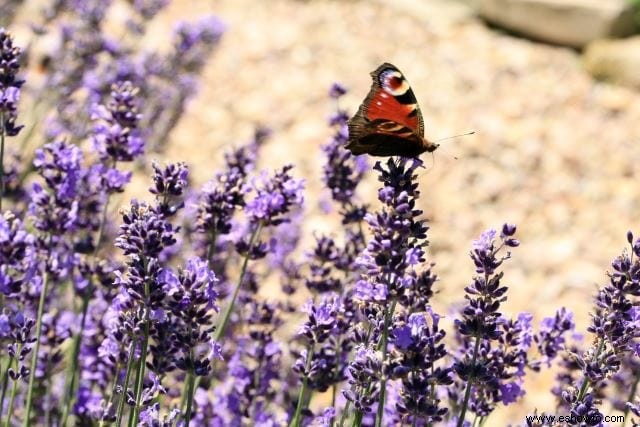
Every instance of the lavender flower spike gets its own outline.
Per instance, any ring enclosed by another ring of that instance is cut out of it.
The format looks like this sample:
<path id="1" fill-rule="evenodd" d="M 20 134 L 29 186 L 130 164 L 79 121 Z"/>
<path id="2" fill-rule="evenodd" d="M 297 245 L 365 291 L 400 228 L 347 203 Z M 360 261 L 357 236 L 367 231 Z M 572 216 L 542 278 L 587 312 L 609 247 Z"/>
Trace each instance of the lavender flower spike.
<path id="1" fill-rule="evenodd" d="M 248 260 L 261 258 L 265 256 L 266 244 L 259 242 L 259 234 L 264 227 L 272 227 L 290 221 L 289 213 L 303 204 L 303 196 L 304 180 L 296 179 L 291 175 L 292 165 L 287 165 L 277 171 L 270 177 L 265 173 L 261 174 L 260 178 L 252 182 L 254 197 L 246 202 L 245 209 L 249 224 L 250 234 L 247 238 L 241 238 L 236 244 L 236 250 L 244 256 L 244 261 L 241 268 L 240 277 L 235 287 L 231 298 L 215 333 L 215 340 L 218 341 L 223 335 L 245 274 Z"/>
<path id="2" fill-rule="evenodd" d="M 495 273 L 503 262 L 510 257 L 510 252 L 498 257 L 499 252 L 505 247 L 515 247 L 520 244 L 513 236 L 516 230 L 516 226 L 505 224 L 499 236 L 501 244 L 497 244 L 498 233 L 492 229 L 485 231 L 472 245 L 471 257 L 478 273 L 470 285 L 465 288 L 467 304 L 462 310 L 462 319 L 455 319 L 456 330 L 462 337 L 464 344 L 462 356 L 454 363 L 453 368 L 460 381 L 460 386 L 464 388 L 464 396 L 460 404 L 461 410 L 458 419 L 458 427 L 462 427 L 470 400 L 472 389 L 477 393 L 483 394 L 483 387 L 491 389 L 500 388 L 501 373 L 506 367 L 493 365 L 488 354 L 491 348 L 491 342 L 504 341 L 505 337 L 516 337 L 520 333 L 513 333 L 513 329 L 524 329 L 522 325 L 513 325 L 505 323 L 499 310 L 501 305 L 506 299 L 507 287 L 501 284 L 503 273 Z M 491 407 L 487 406 L 475 411 L 482 415 L 491 411 Z M 509 340 L 509 346 L 518 345 L 519 341 L 514 338 Z M 504 388 L 504 392 L 513 392 L 509 388 Z M 527 324 L 526 318 L 521 319 Z"/>
<path id="3" fill-rule="evenodd" d="M 93 139 L 94 147 L 103 159 L 110 159 L 114 162 L 119 161 L 131 161 L 143 153 L 144 143 L 138 127 L 141 116 L 138 110 L 137 90 L 130 81 L 115 83 L 112 87 L 110 102 L 106 105 L 97 105 L 93 107 L 91 118 L 96 121 L 94 128 Z"/>
<path id="4" fill-rule="evenodd" d="M 20 63 L 21 49 L 13 44 L 13 40 L 11 36 L 5 29 L 0 27 L 0 211 L 2 208 L 2 200 L 4 196 L 5 181 L 4 172 L 4 156 L 5 136 L 16 136 L 22 127 L 15 124 L 17 116 L 17 106 L 20 96 L 20 91 L 23 81 L 18 79 L 16 76 L 20 68 Z"/>

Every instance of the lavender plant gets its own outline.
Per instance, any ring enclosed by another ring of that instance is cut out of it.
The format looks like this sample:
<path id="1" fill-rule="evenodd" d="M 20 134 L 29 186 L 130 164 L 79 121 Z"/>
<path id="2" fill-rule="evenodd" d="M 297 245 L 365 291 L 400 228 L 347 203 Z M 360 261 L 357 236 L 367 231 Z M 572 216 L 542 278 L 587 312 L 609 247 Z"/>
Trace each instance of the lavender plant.
<path id="1" fill-rule="evenodd" d="M 638 396 L 640 339 L 640 240 L 628 233 L 629 250 L 614 260 L 608 281 L 597 293 L 588 333 L 594 338 L 587 346 L 576 335 L 572 312 L 562 307 L 535 327 L 532 313 L 509 316 L 504 265 L 518 245 L 515 225 L 504 224 L 499 231 L 488 230 L 472 243 L 471 260 L 476 272 L 448 316 L 431 306 L 441 281 L 429 251 L 427 220 L 420 208 L 419 159 L 390 158 L 369 168 L 367 161 L 346 151 L 348 113 L 339 104 L 347 89 L 336 83 L 328 90 L 337 107 L 329 120 L 332 136 L 323 147 L 322 182 L 328 195 L 322 208 L 335 219 L 337 229 L 305 239 L 305 186 L 293 165 L 268 165 L 271 170 L 260 170 L 260 151 L 270 133 L 258 128 L 252 141 L 225 153 L 223 166 L 202 189 L 192 189 L 187 164 L 147 162 L 145 153 L 162 148 L 195 89 L 196 78 L 226 28 L 216 17 L 177 27 L 171 53 L 143 52 L 110 38 L 103 29 L 111 2 L 53 2 L 33 33 L 35 38 L 71 17 L 73 21 L 61 28 L 59 59 L 46 68 L 42 87 L 17 78 L 24 59 L 8 32 L 0 28 L 0 204 L 0 305 L 0 421 L 1 425 L 230 426 L 490 425 L 494 409 L 523 400 L 526 376 L 557 366 L 556 383 L 551 390 L 561 408 L 583 425 L 598 425 L 608 404 L 626 417 L 640 417 Z M 133 174 L 126 165 L 135 161 L 152 176 L 145 200 L 132 200 L 117 215 L 111 207 L 113 195 L 125 192 Z M 19 96 L 38 92 L 45 94 L 35 102 L 20 155 L 3 158 L 6 138 L 22 136 L 16 121 Z M 167 0 L 126 1 L 136 14 L 125 26 L 134 41 L 144 34 L 150 21 L 168 4 Z M 370 173 L 378 176 L 377 202 L 359 195 L 359 184 Z"/>
<path id="2" fill-rule="evenodd" d="M 16 136 L 22 127 L 15 124 L 17 116 L 17 106 L 20 96 L 20 88 L 24 82 L 17 77 L 20 67 L 21 50 L 18 46 L 14 46 L 12 37 L 5 29 L 0 27 L 0 211 L 2 208 L 2 200 L 4 196 L 5 186 L 4 154 L 5 150 L 5 138 L 8 136 Z"/>

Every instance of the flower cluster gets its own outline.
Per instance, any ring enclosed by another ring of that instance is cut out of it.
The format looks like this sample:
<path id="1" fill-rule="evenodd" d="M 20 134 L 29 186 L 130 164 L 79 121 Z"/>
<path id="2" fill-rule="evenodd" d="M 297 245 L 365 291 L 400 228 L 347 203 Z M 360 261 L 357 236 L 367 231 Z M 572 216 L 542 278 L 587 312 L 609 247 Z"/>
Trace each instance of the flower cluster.
<path id="1" fill-rule="evenodd" d="M 24 82 L 16 76 L 20 69 L 21 53 L 21 49 L 14 45 L 12 37 L 4 28 L 0 28 L 0 134 L 3 139 L 4 135 L 15 136 L 20 132 L 21 126 L 16 125 L 17 111 L 17 106 L 20 96 L 20 89 Z"/>
<path id="2" fill-rule="evenodd" d="M 394 344 L 390 365 L 392 376 L 401 379 L 402 387 L 397 408 L 400 415 L 422 420 L 428 423 L 433 423 L 441 420 L 448 411 L 446 407 L 441 406 L 439 397 L 435 394 L 436 386 L 446 386 L 453 383 L 449 367 L 436 366 L 436 363 L 447 355 L 444 343 L 445 331 L 439 328 L 440 316 L 431 311 L 426 313 L 414 313 L 409 315 L 408 320 L 395 322 L 390 341 Z"/>
<path id="3" fill-rule="evenodd" d="M 418 218 L 422 211 L 416 208 L 416 201 L 419 196 L 418 186 L 415 180 L 415 170 L 422 165 L 418 159 L 406 161 L 402 160 L 397 163 L 390 159 L 385 170 L 379 162 L 373 168 L 379 172 L 383 186 L 378 193 L 378 198 L 386 207 L 379 212 L 367 215 L 366 220 L 371 228 L 373 235 L 359 261 L 366 273 L 363 279 L 359 281 L 356 287 L 356 298 L 364 302 L 379 304 L 386 304 L 411 292 L 417 275 L 408 271 L 424 261 L 424 249 L 427 245 L 425 220 Z"/>
<path id="4" fill-rule="evenodd" d="M 346 333 L 349 326 L 348 321 L 348 313 L 337 294 L 328 293 L 323 296 L 317 305 L 310 301 L 303 307 L 303 311 L 307 313 L 308 318 L 297 333 L 307 340 L 307 348 L 301 352 L 299 357 L 294 365 L 293 370 L 300 375 L 312 390 L 325 391 L 331 386 L 342 380 L 345 362 L 344 358 L 351 348 L 351 343 L 347 340 L 339 340 Z"/>
<path id="5" fill-rule="evenodd" d="M 463 349 L 452 367 L 459 378 L 461 388 L 465 390 L 460 403 L 463 409 L 460 419 L 464 419 L 465 411 L 469 406 L 478 416 L 487 416 L 494 408 L 498 401 L 508 402 L 515 400 L 519 393 L 518 383 L 506 382 L 516 376 L 522 376 L 523 364 L 521 358 L 526 362 L 526 352 L 531 344 L 531 337 L 526 344 L 524 334 L 530 335 L 529 326 L 530 319 L 526 316 L 522 316 L 515 323 L 504 319 L 499 311 L 501 305 L 506 299 L 507 286 L 502 285 L 503 272 L 496 273 L 497 269 L 511 254 L 498 256 L 502 247 L 516 247 L 519 243 L 514 237 L 516 226 L 505 224 L 500 235 L 500 245 L 496 245 L 497 231 L 492 229 L 483 232 L 478 239 L 473 242 L 471 255 L 477 274 L 470 285 L 465 288 L 467 304 L 461 309 L 461 319 L 456 319 L 455 324 Z M 513 347 L 516 352 L 508 359 L 504 353 Z M 505 372 L 509 368 L 517 368 L 516 373 Z"/>
<path id="6" fill-rule="evenodd" d="M 18 297 L 23 288 L 23 286 L 29 282 L 33 273 L 35 250 L 34 244 L 35 240 L 34 236 L 27 232 L 24 227 L 22 221 L 9 211 L 5 211 L 0 218 L 0 294 L 7 296 Z"/>
<path id="7" fill-rule="evenodd" d="M 290 172 L 294 166 L 288 165 L 275 173 L 273 177 L 268 177 L 266 173 L 261 174 L 260 180 L 253 181 L 254 197 L 246 203 L 245 210 L 250 222 L 264 226 L 274 226 L 282 223 L 288 221 L 286 216 L 294 206 L 301 204 L 303 199 L 302 192 L 304 181 L 293 179 Z"/>
<path id="8" fill-rule="evenodd" d="M 471 244 L 474 276 L 458 297 L 447 279 L 447 298 L 457 301 L 446 317 L 431 304 L 441 280 L 430 252 L 418 178 L 420 159 L 394 158 L 377 162 L 371 172 L 365 159 L 346 151 L 348 112 L 339 106 L 346 88 L 334 83 L 328 94 L 337 107 L 329 119 L 331 136 L 323 148 L 322 174 L 317 180 L 325 190 L 318 207 L 337 228 L 319 233 L 307 219 L 305 185 L 292 165 L 268 165 L 269 170 L 256 172 L 269 131 L 258 127 L 252 140 L 225 153 L 222 167 L 201 190 L 191 190 L 189 169 L 184 162 L 148 162 L 144 154 L 163 147 L 196 88 L 197 77 L 226 28 L 216 17 L 177 26 L 169 53 L 139 49 L 141 38 L 167 0 L 127 0 L 133 12 L 118 42 L 106 34 L 112 1 L 55 1 L 34 27 L 35 37 L 50 32 L 60 43 L 41 64 L 42 80 L 29 78 L 25 92 L 17 71 L 31 59 L 23 57 L 6 30 L 0 28 L 0 202 L 0 292 L 0 421 L 3 425 L 228 426 L 459 425 L 491 425 L 494 410 L 523 400 L 526 376 L 560 365 L 552 392 L 565 414 L 598 418 L 609 407 L 633 418 L 640 417 L 637 392 L 640 376 L 640 239 L 627 235 L 629 249 L 613 261 L 607 282 L 598 290 L 586 341 L 576 333 L 572 312 L 562 307 L 536 327 L 532 313 L 509 314 L 503 265 L 519 242 L 514 224 L 487 231 Z M 16 106 L 20 95 L 28 98 L 34 112 L 19 153 L 4 158 L 5 137 L 18 135 Z M 121 169 L 124 162 L 132 162 L 151 177 L 147 195 L 127 202 L 114 195 L 127 194 L 133 173 Z M 361 195 L 360 184 L 369 173 L 378 177 L 377 202 Z M 2 20 L 10 19 L 18 2 L 11 2 Z"/>
<path id="9" fill-rule="evenodd" d="M 575 415 L 602 416 L 599 406 L 602 400 L 607 379 L 618 374 L 618 386 L 621 380 L 630 384 L 637 383 L 635 378 L 625 381 L 621 376 L 630 374 L 635 375 L 632 367 L 635 363 L 628 361 L 638 358 L 640 343 L 640 318 L 637 299 L 640 294 L 640 239 L 635 240 L 632 233 L 628 231 L 627 236 L 630 252 L 624 252 L 612 261 L 612 271 L 609 275 L 609 282 L 599 290 L 595 298 L 595 309 L 592 315 L 592 321 L 588 329 L 595 337 L 594 345 L 582 352 L 574 354 L 577 366 L 573 366 L 573 371 L 580 374 L 571 376 L 571 370 L 561 378 L 562 382 L 556 392 L 562 398 L 562 403 Z M 630 395 L 625 402 L 614 396 L 614 404 L 623 408 L 627 402 L 633 402 L 634 395 Z"/>
<path id="10" fill-rule="evenodd" d="M 332 236 L 324 235 L 316 235 L 316 244 L 309 259 L 309 273 L 305 281 L 306 286 L 312 291 L 318 292 L 339 291 L 347 289 L 344 283 L 357 276 L 359 266 L 355 261 L 365 245 L 362 223 L 367 210 L 367 206 L 358 203 L 356 197 L 356 188 L 360 183 L 368 166 L 365 157 L 356 157 L 344 148 L 348 138 L 347 131 L 347 113 L 339 107 L 329 121 L 334 130 L 332 138 L 322 148 L 326 156 L 326 162 L 323 167 L 323 180 L 326 186 L 330 190 L 333 201 L 338 204 L 344 230 L 344 235 L 342 244 Z M 341 96 L 346 93 L 346 89 L 338 83 L 334 83 L 328 94 L 338 102 Z"/>

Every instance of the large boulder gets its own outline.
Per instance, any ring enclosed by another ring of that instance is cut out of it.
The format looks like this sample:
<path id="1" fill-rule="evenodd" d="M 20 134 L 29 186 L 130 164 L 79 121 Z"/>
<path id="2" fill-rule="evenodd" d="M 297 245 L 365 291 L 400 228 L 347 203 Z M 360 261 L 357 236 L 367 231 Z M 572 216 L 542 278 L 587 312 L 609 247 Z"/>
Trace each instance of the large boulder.
<path id="1" fill-rule="evenodd" d="M 555 44 L 581 48 L 595 39 L 630 35 L 635 30 L 634 12 L 629 0 L 476 0 L 479 15 L 491 23 L 527 37 Z"/>
<path id="2" fill-rule="evenodd" d="M 583 58 L 585 69 L 596 78 L 631 87 L 640 88 L 640 36 L 637 36 L 622 40 L 599 40 L 592 43 L 585 49 Z"/>

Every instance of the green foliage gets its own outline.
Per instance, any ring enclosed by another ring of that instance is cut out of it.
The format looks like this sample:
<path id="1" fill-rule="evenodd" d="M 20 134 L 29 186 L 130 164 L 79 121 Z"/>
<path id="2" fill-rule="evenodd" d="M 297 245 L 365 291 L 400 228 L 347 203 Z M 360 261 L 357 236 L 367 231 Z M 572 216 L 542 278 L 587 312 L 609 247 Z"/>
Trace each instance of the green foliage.
<path id="1" fill-rule="evenodd" d="M 635 31 L 636 33 L 640 33 L 640 0 L 626 0 L 630 3 L 634 10 L 635 26 Z"/>

